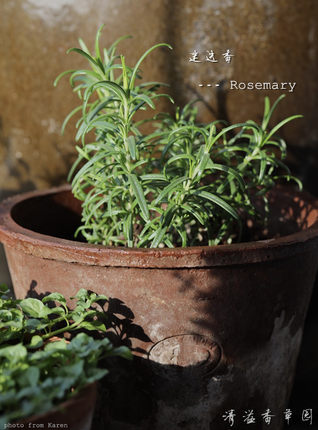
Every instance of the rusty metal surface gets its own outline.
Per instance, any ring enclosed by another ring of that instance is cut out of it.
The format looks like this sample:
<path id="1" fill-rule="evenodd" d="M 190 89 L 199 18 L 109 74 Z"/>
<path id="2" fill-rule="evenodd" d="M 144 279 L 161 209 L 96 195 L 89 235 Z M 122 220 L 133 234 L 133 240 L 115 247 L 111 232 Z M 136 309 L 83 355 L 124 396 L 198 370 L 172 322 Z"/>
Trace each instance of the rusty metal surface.
<path id="1" fill-rule="evenodd" d="M 31 416 L 31 417 L 21 420 L 12 426 L 16 425 L 20 428 L 66 428 L 72 430 L 91 430 L 91 426 L 96 398 L 97 384 L 94 383 L 87 386 L 83 389 L 74 397 L 64 402 L 57 408 L 44 414 Z"/>
<path id="2" fill-rule="evenodd" d="M 281 429 L 284 409 L 290 393 L 306 313 L 317 268 L 318 257 L 317 203 L 303 198 L 301 193 L 297 199 L 300 209 L 284 204 L 284 215 L 291 218 L 298 213 L 298 221 L 292 223 L 297 232 L 277 239 L 226 246 L 165 250 L 144 250 L 103 248 L 45 235 L 28 230 L 14 208 L 24 200 L 21 196 L 4 203 L 0 210 L 1 227 L 0 238 L 4 243 L 15 290 L 17 297 L 57 291 L 72 297 L 81 286 L 109 296 L 109 323 L 119 338 L 135 350 L 135 374 L 116 381 L 110 397 L 110 405 L 120 429 L 162 429 L 221 430 L 229 428 L 222 418 L 225 410 L 234 409 L 240 417 L 248 408 L 262 413 L 269 407 L 275 415 L 270 429 Z M 68 224 L 70 219 L 67 213 L 61 219 L 52 212 L 47 221 L 53 220 L 57 231 L 63 232 L 63 223 Z M 63 189 L 58 200 L 58 190 L 53 190 L 54 200 L 76 210 Z M 26 216 L 36 229 L 36 210 L 33 214 L 30 206 Z M 18 226 L 10 217 L 11 212 L 25 227 Z M 259 420 L 257 429 L 269 428 Z M 284 203 L 284 193 L 279 195 L 279 204 Z M 52 210 L 46 199 L 41 197 L 43 203 Z M 116 392 L 120 385 L 125 394 Z M 42 196 L 40 192 L 26 197 Z M 46 248 L 44 258 L 39 253 Z"/>

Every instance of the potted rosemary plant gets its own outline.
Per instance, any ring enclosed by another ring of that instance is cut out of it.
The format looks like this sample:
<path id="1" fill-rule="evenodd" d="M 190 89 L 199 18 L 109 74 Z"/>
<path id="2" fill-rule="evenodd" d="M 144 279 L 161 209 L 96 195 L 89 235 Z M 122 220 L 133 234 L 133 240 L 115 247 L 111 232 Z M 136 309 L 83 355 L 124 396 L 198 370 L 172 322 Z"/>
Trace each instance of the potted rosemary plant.
<path id="1" fill-rule="evenodd" d="M 41 300 L 33 298 L 18 300 L 10 298 L 8 289 L 4 286 L 0 286 L 0 360 L 1 364 L 0 377 L 1 392 L 0 399 L 0 428 L 69 428 L 73 430 L 90 430 L 96 395 L 96 381 L 102 378 L 108 371 L 98 365 L 102 357 L 119 356 L 130 357 L 130 351 L 125 347 L 114 348 L 107 338 L 97 340 L 83 332 L 83 329 L 92 330 L 96 333 L 106 331 L 99 312 L 92 308 L 93 304 L 105 300 L 105 296 L 98 296 L 81 289 L 76 296 L 76 305 L 71 311 L 66 304 L 66 300 L 62 294 L 52 293 Z M 65 340 L 64 334 L 72 336 Z"/>
<path id="2" fill-rule="evenodd" d="M 192 429 L 224 428 L 222 417 L 225 409 L 272 409 L 277 417 L 271 428 L 281 429 L 284 409 L 289 395 L 305 317 L 317 268 L 318 218 L 317 202 L 305 193 L 278 184 L 285 181 L 298 182 L 290 173 L 283 160 L 286 153 L 286 144 L 277 134 L 281 127 L 300 116 L 295 114 L 270 128 L 271 117 L 283 95 L 272 106 L 266 97 L 263 120 L 258 124 L 252 120 L 229 126 L 218 120 L 207 125 L 198 124 L 194 105 L 190 104 L 173 115 L 156 112 L 145 121 L 138 119 L 139 110 L 154 110 L 156 99 L 169 96 L 160 92 L 161 84 L 157 82 L 140 83 L 140 65 L 154 49 L 170 48 L 165 43 L 153 46 L 141 56 L 134 67 L 128 67 L 124 56 L 115 54 L 118 42 L 101 52 L 99 45 L 101 28 L 97 34 L 94 55 L 81 40 L 81 48 L 70 49 L 88 59 L 91 69 L 66 71 L 60 76 L 69 75 L 71 84 L 80 96 L 81 104 L 66 118 L 63 127 L 73 115 L 79 114 L 76 137 L 78 157 L 70 172 L 71 186 L 18 196 L 2 203 L 0 210 L 0 238 L 4 244 L 17 296 L 22 297 L 32 289 L 42 292 L 57 285 L 56 277 L 62 277 L 71 294 L 76 284 L 100 293 L 106 291 L 114 301 L 114 315 L 125 309 L 125 320 L 131 323 L 125 333 L 141 364 L 139 371 L 144 377 L 142 404 L 132 406 L 122 419 L 139 428 L 177 428 L 182 425 Z M 137 402 L 135 387 L 128 401 Z M 144 128 L 152 125 L 153 129 L 146 133 Z"/>

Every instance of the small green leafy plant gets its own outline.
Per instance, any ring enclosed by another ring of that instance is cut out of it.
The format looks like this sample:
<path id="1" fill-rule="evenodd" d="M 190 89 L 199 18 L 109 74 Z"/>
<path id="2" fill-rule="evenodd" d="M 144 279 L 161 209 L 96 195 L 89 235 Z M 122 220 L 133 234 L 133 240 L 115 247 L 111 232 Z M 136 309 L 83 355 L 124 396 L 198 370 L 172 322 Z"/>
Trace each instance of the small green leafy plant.
<path id="1" fill-rule="evenodd" d="M 61 294 L 53 293 L 41 300 L 30 298 L 19 300 L 12 299 L 8 294 L 8 289 L 4 286 L 0 286 L 0 428 L 4 428 L 5 424 L 27 417 L 44 413 L 52 409 L 68 398 L 78 393 L 84 386 L 101 378 L 107 374 L 107 370 L 99 366 L 99 362 L 102 358 L 114 356 L 131 357 L 129 349 L 125 347 L 114 347 L 106 337 L 97 340 L 80 330 L 93 330 L 97 332 L 105 332 L 106 328 L 102 321 L 102 312 L 92 308 L 92 304 L 105 301 L 106 297 L 90 293 L 82 288 L 75 297 L 77 303 L 73 311 L 67 307 L 65 298 Z M 73 335 L 68 341 L 62 336 L 66 333 Z"/>
<path id="2" fill-rule="evenodd" d="M 295 115 L 285 119 L 269 130 L 269 121 L 283 95 L 271 107 L 269 99 L 265 98 L 264 116 L 260 125 L 252 121 L 227 126 L 223 121 L 215 121 L 207 125 L 199 124 L 196 120 L 196 109 L 192 102 L 181 110 L 177 107 L 175 115 L 153 113 L 145 120 L 140 120 L 137 114 L 140 110 L 155 109 L 154 101 L 160 97 L 172 98 L 158 91 L 163 84 L 158 82 L 138 83 L 141 63 L 153 50 L 171 46 L 164 44 L 155 45 L 144 53 L 133 68 L 127 66 L 124 55 L 116 55 L 116 48 L 121 39 L 108 49 L 100 50 L 99 43 L 102 26 L 96 35 L 95 54 L 91 54 L 81 39 L 79 48 L 70 49 L 87 59 L 92 69 L 70 70 L 60 74 L 55 83 L 64 75 L 70 74 L 70 83 L 82 102 L 68 115 L 63 124 L 63 129 L 72 116 L 80 112 L 76 135 L 78 156 L 70 172 L 73 193 L 82 203 L 82 224 L 77 232 L 82 234 L 88 242 L 133 247 L 166 247 L 220 244 L 241 240 L 245 220 L 252 219 L 255 224 L 265 220 L 268 213 L 267 194 L 281 178 L 289 180 L 293 178 L 283 160 L 286 154 L 286 143 L 276 135 L 278 130 L 287 123 L 302 116 Z M 150 133 L 144 133 L 144 124 L 154 126 Z M 96 138 L 86 142 L 92 131 Z"/>

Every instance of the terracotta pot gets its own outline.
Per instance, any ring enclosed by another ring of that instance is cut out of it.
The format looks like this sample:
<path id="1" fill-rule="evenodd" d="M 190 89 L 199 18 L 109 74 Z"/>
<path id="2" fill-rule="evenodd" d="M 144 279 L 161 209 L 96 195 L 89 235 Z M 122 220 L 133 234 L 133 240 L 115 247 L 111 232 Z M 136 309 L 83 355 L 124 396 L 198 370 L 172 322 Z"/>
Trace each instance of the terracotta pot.
<path id="1" fill-rule="evenodd" d="M 280 429 L 283 422 L 283 414 L 290 392 L 307 309 L 317 268 L 318 228 L 318 203 L 305 194 L 291 194 L 285 190 L 277 190 L 271 194 L 272 215 L 269 230 L 273 238 L 279 231 L 283 237 L 246 243 L 219 246 L 169 249 L 133 249 L 96 246 L 70 240 L 80 220 L 80 205 L 73 198 L 67 187 L 25 194 L 5 201 L 0 208 L 0 239 L 4 244 L 16 294 L 19 298 L 32 293 L 42 294 L 54 290 L 72 296 L 81 286 L 109 296 L 110 325 L 115 325 L 120 338 L 125 338 L 135 350 L 138 372 L 135 384 L 123 384 L 127 394 L 121 408 L 114 405 L 117 420 L 130 424 L 129 428 L 173 429 L 182 428 L 203 430 L 228 428 L 229 424 L 223 416 L 227 410 L 235 409 L 235 419 L 242 424 L 245 410 L 254 409 L 259 429 L 267 427 L 260 414 L 269 408 L 275 416 L 272 420 L 271 429 Z"/>
<path id="2" fill-rule="evenodd" d="M 91 426 L 96 398 L 97 386 L 96 382 L 87 386 L 76 395 L 63 403 L 59 407 L 40 415 L 34 415 L 19 421 L 18 420 L 19 428 L 39 428 L 44 429 L 63 428 L 71 430 L 91 430 Z"/>

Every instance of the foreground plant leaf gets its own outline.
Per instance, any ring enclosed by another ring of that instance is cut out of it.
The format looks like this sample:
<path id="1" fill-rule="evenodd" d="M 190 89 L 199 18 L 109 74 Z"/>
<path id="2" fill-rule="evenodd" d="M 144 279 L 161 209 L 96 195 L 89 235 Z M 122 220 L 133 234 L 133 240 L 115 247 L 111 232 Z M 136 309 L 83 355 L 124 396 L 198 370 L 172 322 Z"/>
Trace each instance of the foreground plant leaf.
<path id="1" fill-rule="evenodd" d="M 79 330 L 86 330 L 93 331 L 97 334 L 104 333 L 106 329 L 102 318 L 104 314 L 91 306 L 99 301 L 102 305 L 107 301 L 106 297 L 81 289 L 75 297 L 76 303 L 75 309 L 71 310 L 67 307 L 65 297 L 59 293 L 52 293 L 41 300 L 35 299 L 14 300 L 7 295 L 9 291 L 1 286 L 0 295 L 0 313 L 6 317 L 1 326 L 0 335 L 0 426 L 31 415 L 44 413 L 79 392 L 84 386 L 101 378 L 108 373 L 107 369 L 100 367 L 99 363 L 102 358 L 118 356 L 130 359 L 132 354 L 129 349 L 123 346 L 116 349 L 106 337 L 98 340 Z M 69 334 L 78 333 L 68 341 L 63 338 L 56 338 L 56 334 L 62 337 L 66 330 Z M 14 327 L 10 324 L 15 317 L 21 323 Z M 73 318 L 76 313 L 77 319 Z"/>

